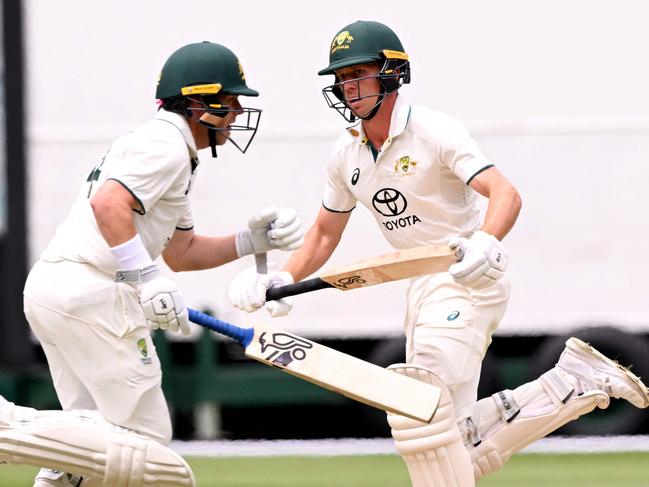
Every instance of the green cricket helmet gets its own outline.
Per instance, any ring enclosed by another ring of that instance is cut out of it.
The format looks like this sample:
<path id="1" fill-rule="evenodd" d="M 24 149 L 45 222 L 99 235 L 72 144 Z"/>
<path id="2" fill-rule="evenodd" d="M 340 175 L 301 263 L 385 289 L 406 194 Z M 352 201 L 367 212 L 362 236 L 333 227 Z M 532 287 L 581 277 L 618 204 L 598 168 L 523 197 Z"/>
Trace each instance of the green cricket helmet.
<path id="1" fill-rule="evenodd" d="M 362 98 L 378 96 L 378 100 L 375 106 L 366 114 L 355 114 L 347 105 L 344 98 L 343 87 L 345 83 L 359 83 L 363 78 L 347 80 L 343 84 L 336 75 L 335 84 L 323 88 L 323 93 L 330 108 L 337 110 L 346 120 L 353 122 L 355 118 L 370 119 L 377 113 L 380 106 L 386 95 L 399 89 L 402 84 L 410 83 L 410 66 L 408 57 L 399 38 L 392 29 L 381 23 L 373 21 L 357 21 L 342 28 L 334 37 L 330 46 L 329 65 L 317 73 L 321 75 L 335 74 L 338 69 L 361 64 L 376 63 L 380 66 L 380 70 L 376 77 L 380 86 L 380 92 L 362 96 Z"/>
<path id="2" fill-rule="evenodd" d="M 231 95 L 256 96 L 260 94 L 247 86 L 242 66 L 235 54 L 225 46 L 206 41 L 184 46 L 174 52 L 166 61 L 160 74 L 156 91 L 156 98 L 162 100 L 163 106 L 170 101 L 183 107 L 182 113 L 190 119 L 194 110 L 204 112 L 198 120 L 208 128 L 212 155 L 216 157 L 217 134 L 230 141 L 242 152 L 246 151 L 256 133 L 261 113 L 260 109 L 244 107 L 231 108 L 220 103 L 221 94 Z M 234 123 L 224 128 L 219 127 L 210 122 L 216 117 L 222 118 L 232 111 L 237 111 L 238 116 L 246 119 L 246 123 Z M 249 138 L 245 144 L 238 144 L 225 132 L 243 132 L 248 132 Z M 200 101 L 202 108 L 188 108 L 187 99 Z"/>
<path id="3" fill-rule="evenodd" d="M 241 63 L 232 51 L 223 45 L 205 41 L 198 43 L 190 44 L 180 48 L 171 55 L 165 63 L 161 71 L 156 92 L 156 98 L 161 99 L 180 95 L 185 96 L 199 94 L 211 94 L 222 93 L 249 96 L 258 96 L 259 92 L 246 86 L 245 76 Z"/>

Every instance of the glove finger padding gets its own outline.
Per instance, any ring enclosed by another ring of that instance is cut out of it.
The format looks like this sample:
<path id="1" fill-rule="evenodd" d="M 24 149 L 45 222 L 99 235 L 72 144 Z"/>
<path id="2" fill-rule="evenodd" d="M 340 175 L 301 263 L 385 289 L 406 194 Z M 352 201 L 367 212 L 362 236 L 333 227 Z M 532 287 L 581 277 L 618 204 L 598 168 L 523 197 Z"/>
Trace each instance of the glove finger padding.
<path id="1" fill-rule="evenodd" d="M 293 298 L 289 297 L 273 301 L 268 301 L 265 306 L 270 316 L 274 318 L 288 315 L 292 309 L 293 305 Z"/>
<path id="2" fill-rule="evenodd" d="M 290 243 L 301 238 L 304 234 L 300 220 L 297 218 L 285 226 L 279 226 L 275 225 L 268 233 L 268 237 L 274 242 L 278 244 L 286 243 Z"/>
<path id="3" fill-rule="evenodd" d="M 287 208 L 278 210 L 278 217 L 271 225 L 271 229 L 268 233 L 271 245 L 275 248 L 282 250 L 294 250 L 302 246 L 303 242 L 304 230 L 295 210 L 290 208 Z"/>
<path id="4" fill-rule="evenodd" d="M 448 244 L 451 248 L 456 250 L 461 259 L 458 263 L 454 264 L 449 268 L 449 272 L 456 282 L 462 285 L 476 289 L 482 289 L 492 284 L 503 276 L 507 266 L 507 254 L 505 248 L 494 236 L 482 231 L 477 231 L 470 239 L 460 238 L 454 239 Z"/>
<path id="5" fill-rule="evenodd" d="M 266 309 L 271 317 L 278 317 L 287 315 L 292 310 L 293 304 L 293 298 L 287 297 L 279 300 L 269 301 L 266 304 Z M 281 272 L 273 272 L 269 274 L 269 281 L 268 288 L 285 286 L 294 283 L 293 276 L 287 272 L 283 271 Z"/>
<path id="6" fill-rule="evenodd" d="M 295 221 L 299 221 L 298 215 L 296 210 L 292 208 L 279 208 L 276 213 L 276 218 L 273 223 L 273 228 L 280 228 L 287 227 L 294 223 Z"/>
<path id="7" fill-rule="evenodd" d="M 238 232 L 235 239 L 236 252 L 239 257 L 253 253 L 258 254 L 273 249 L 288 251 L 297 249 L 302 245 L 304 232 L 300 221 L 295 210 L 290 208 L 283 208 L 279 209 L 273 206 L 258 211 L 248 222 L 248 229 Z"/>
<path id="8" fill-rule="evenodd" d="M 451 239 L 448 244 L 451 249 L 454 250 L 463 249 L 466 245 L 467 239 L 465 238 L 460 237 L 456 237 L 452 239 Z"/>
<path id="9" fill-rule="evenodd" d="M 490 269 L 489 263 L 486 259 L 482 260 L 473 259 L 471 262 L 467 262 L 464 266 L 464 261 L 454 264 L 449 268 L 449 272 L 454 279 L 459 283 L 465 285 L 476 281 Z"/>
<path id="10" fill-rule="evenodd" d="M 237 308 L 247 312 L 251 312 L 255 311 L 265 304 L 265 292 L 269 285 L 270 278 L 268 274 L 258 274 L 254 265 L 240 273 L 233 279 L 228 292 L 231 303 Z"/>
<path id="11" fill-rule="evenodd" d="M 259 210 L 256 214 L 251 217 L 248 222 L 248 228 L 252 230 L 257 229 L 270 227 L 271 222 L 275 221 L 278 217 L 279 210 L 274 206 L 270 206 Z"/>

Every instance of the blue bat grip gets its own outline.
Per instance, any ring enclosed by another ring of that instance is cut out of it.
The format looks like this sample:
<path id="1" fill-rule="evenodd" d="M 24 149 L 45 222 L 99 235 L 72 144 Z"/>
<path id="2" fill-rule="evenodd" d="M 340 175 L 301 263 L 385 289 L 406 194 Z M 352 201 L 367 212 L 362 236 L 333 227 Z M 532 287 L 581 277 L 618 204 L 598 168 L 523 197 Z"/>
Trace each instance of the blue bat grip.
<path id="1" fill-rule="evenodd" d="M 189 316 L 189 320 L 199 325 L 207 328 L 229 337 L 235 340 L 245 347 L 247 347 L 252 341 L 254 334 L 254 328 L 243 328 L 212 317 L 206 314 L 190 308 L 188 310 Z"/>

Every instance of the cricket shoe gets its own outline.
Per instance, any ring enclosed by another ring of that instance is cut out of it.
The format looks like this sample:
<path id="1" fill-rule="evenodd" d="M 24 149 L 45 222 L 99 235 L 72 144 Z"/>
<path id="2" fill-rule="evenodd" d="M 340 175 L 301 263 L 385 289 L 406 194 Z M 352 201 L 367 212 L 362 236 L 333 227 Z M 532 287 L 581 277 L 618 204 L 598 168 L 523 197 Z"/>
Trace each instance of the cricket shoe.
<path id="1" fill-rule="evenodd" d="M 37 475 L 34 482 L 33 487 L 81 487 L 83 478 L 82 477 L 59 471 L 47 468 L 42 468 Z"/>
<path id="2" fill-rule="evenodd" d="M 572 336 L 566 342 L 566 346 L 559 359 L 557 367 L 575 377 L 579 383 L 576 392 L 580 394 L 592 390 L 600 390 L 617 399 L 624 399 L 639 408 L 647 408 L 649 404 L 649 391 L 641 379 L 634 374 L 629 369 L 610 359 L 585 342 Z"/>

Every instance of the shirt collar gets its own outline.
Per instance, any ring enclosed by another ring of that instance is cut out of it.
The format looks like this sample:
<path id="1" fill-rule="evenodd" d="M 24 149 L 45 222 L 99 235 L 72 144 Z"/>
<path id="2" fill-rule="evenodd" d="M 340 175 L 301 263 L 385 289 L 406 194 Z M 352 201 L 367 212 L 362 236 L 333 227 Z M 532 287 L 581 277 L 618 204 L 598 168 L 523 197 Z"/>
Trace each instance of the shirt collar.
<path id="1" fill-rule="evenodd" d="M 394 138 L 403 133 L 407 126 L 410 117 L 411 107 L 403 95 L 399 94 L 394 105 L 391 117 L 390 129 L 389 134 L 390 138 Z"/>
<path id="2" fill-rule="evenodd" d="M 403 95 L 398 94 L 392 111 L 389 132 L 389 138 L 392 139 L 401 134 L 407 126 L 410 117 L 411 107 Z M 347 128 L 348 133 L 356 140 L 362 144 L 367 144 L 367 139 L 361 122 L 359 120 L 359 123 Z"/>
<path id="3" fill-rule="evenodd" d="M 185 117 L 173 112 L 167 111 L 161 108 L 157 113 L 156 119 L 165 121 L 172 124 L 179 130 L 183 137 L 189 150 L 192 159 L 198 159 L 198 156 L 195 141 L 189 125 Z"/>

